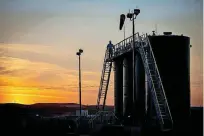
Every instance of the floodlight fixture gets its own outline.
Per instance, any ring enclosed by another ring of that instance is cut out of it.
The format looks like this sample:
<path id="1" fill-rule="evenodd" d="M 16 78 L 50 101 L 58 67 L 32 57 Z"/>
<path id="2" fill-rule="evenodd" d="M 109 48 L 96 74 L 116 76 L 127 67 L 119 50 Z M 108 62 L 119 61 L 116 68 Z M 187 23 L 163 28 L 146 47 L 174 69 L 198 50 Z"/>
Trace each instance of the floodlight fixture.
<path id="1" fill-rule="evenodd" d="M 140 13 L 140 9 L 134 9 L 134 13 L 136 16 Z"/>
<path id="2" fill-rule="evenodd" d="M 121 14 L 120 16 L 120 20 L 119 29 L 121 30 L 124 24 L 125 20 L 125 18 L 126 18 L 124 14 Z"/>

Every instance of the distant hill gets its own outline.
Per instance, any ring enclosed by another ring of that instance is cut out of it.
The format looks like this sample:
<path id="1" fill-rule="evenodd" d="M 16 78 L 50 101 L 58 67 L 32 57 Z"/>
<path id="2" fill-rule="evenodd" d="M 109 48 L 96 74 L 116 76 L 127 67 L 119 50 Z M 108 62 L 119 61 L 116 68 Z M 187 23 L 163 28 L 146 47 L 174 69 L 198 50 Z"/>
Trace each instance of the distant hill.
<path id="1" fill-rule="evenodd" d="M 30 106 L 38 108 L 37 107 L 41 108 L 39 107 L 71 107 L 75 108 L 79 107 L 79 104 L 75 103 L 37 103 L 35 104 L 30 105 Z M 81 106 L 84 108 L 86 108 L 86 106 L 84 105 Z"/>
<path id="2" fill-rule="evenodd" d="M 38 114 L 46 116 L 53 115 L 58 115 L 66 113 L 71 113 L 75 114 L 76 110 L 79 110 L 79 104 L 75 103 L 38 103 L 30 105 L 26 105 L 13 103 L 8 103 L 6 104 L 0 104 L 0 114 L 3 113 L 7 114 L 8 112 L 11 113 L 31 114 Z M 82 109 L 86 109 L 89 110 L 89 113 L 92 114 L 96 112 L 96 105 L 82 105 Z M 106 110 L 114 111 L 113 110 L 113 106 L 106 106 Z"/>

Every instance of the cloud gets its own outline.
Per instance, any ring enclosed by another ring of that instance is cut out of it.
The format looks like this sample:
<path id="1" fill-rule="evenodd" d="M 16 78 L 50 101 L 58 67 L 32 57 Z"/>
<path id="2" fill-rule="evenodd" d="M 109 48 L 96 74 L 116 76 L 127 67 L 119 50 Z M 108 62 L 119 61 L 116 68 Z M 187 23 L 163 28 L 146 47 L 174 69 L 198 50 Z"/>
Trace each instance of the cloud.
<path id="1" fill-rule="evenodd" d="M 13 44 L 1 44 L 2 49 L 7 49 L 9 50 L 7 54 L 3 57 L 2 57 L 4 65 L 1 72 L 3 76 L 4 75 L 16 77 L 21 77 L 21 79 L 40 82 L 41 84 L 46 83 L 53 84 L 57 84 L 61 85 L 66 82 L 66 84 L 71 85 L 71 84 L 77 86 L 78 74 L 78 69 L 76 70 L 72 69 L 68 69 L 64 67 L 57 63 L 56 62 L 62 58 L 63 60 L 63 55 L 59 53 L 55 53 L 52 47 L 48 46 L 35 45 Z M 83 70 L 82 72 L 83 80 L 85 80 L 84 84 L 87 89 L 89 85 L 86 85 L 91 83 L 91 81 L 95 82 L 97 80 L 95 79 L 100 79 L 100 74 L 102 73 L 96 72 Z M 98 87 L 98 83 L 92 83 L 92 87 L 97 84 Z M 65 59 L 65 56 L 64 59 L 65 60 L 69 62 L 70 59 Z M 52 50 L 52 52 L 49 52 L 49 49 Z M 21 75 L 26 75 L 25 77 Z M 75 63 L 77 64 L 77 60 Z M 8 56 L 10 57 L 5 57 Z M 4 71 L 3 69 L 4 66 Z"/>
<path id="2" fill-rule="evenodd" d="M 1 69 L 0 74 L 1 72 L 0 79 L 0 96 L 8 97 L 9 94 L 16 97 L 22 94 L 22 96 L 25 100 L 25 97 L 35 97 L 41 97 L 37 95 L 40 91 L 42 95 L 55 97 L 57 92 L 60 97 L 66 94 L 69 96 L 67 92 L 76 94 L 75 98 L 77 101 L 78 85 L 78 70 L 71 70 L 58 66 L 58 65 L 41 62 L 31 61 L 23 59 L 10 57 L 4 57 L 3 61 L 4 65 Z M 100 74 L 96 72 L 84 71 L 82 76 L 85 75 L 83 78 L 82 86 L 85 96 L 89 96 L 85 93 L 94 94 L 91 99 L 95 100 L 98 92 L 99 78 L 98 78 Z M 7 94 L 9 89 L 11 93 Z M 53 90 L 56 93 L 52 94 Z M 92 79 L 88 78 L 92 76 Z"/>
<path id="3" fill-rule="evenodd" d="M 0 97 L 6 101 L 11 101 L 10 97 L 15 98 L 20 102 L 19 99 L 28 100 L 24 103 L 41 102 L 43 96 L 43 101 L 50 102 L 54 102 L 58 98 L 60 99 L 59 102 L 65 102 L 65 97 L 72 96 L 72 102 L 77 101 L 78 97 L 78 69 L 68 69 L 56 63 L 57 61 L 64 57 L 67 62 L 67 60 L 62 53 L 56 53 L 52 46 L 35 45 L 15 44 L 0 44 L 1 49 L 8 51 L 0 58 L 1 63 L 0 72 Z M 82 82 L 83 98 L 85 103 L 95 103 L 97 98 L 99 85 L 100 81 L 101 72 L 88 71 L 84 70 L 82 72 Z M 110 85 L 109 90 L 114 89 Z M 108 103 L 113 102 L 109 101 Z M 36 96 L 36 100 L 34 99 Z M 66 93 L 72 93 L 70 94 Z"/>
<path id="4" fill-rule="evenodd" d="M 77 69 L 78 67 L 78 59 L 75 53 L 76 51 L 76 47 L 75 49 L 71 49 L 66 47 L 60 46 L 51 46 L 31 44 L 6 44 L 0 43 L 0 47 L 5 50 L 7 50 L 7 51 L 4 56 L 12 57 L 17 58 L 25 59 L 31 61 L 43 62 L 58 65 L 61 67 L 63 67 L 69 69 Z M 81 64 L 82 64 L 82 69 L 84 73 L 84 71 L 101 72 L 101 68 L 103 59 L 103 55 L 101 58 L 101 59 L 97 57 L 92 57 L 94 56 L 93 51 L 86 51 L 85 49 L 85 53 L 83 53 Z M 93 66 L 92 64 L 94 64 L 94 68 Z M 89 55 L 92 54 L 91 56 Z"/>
<path id="5" fill-rule="evenodd" d="M 76 102 L 76 96 L 79 96 L 75 93 L 71 92 L 66 91 L 68 92 L 60 93 L 59 91 L 55 90 L 50 90 L 49 88 L 49 91 L 39 90 L 38 88 L 14 87 L 9 86 L 7 87 L 0 87 L 0 103 L 16 102 L 19 103 L 26 104 L 30 104 L 42 102 L 59 102 L 57 103 L 64 102 Z"/>
<path id="6" fill-rule="evenodd" d="M 48 78 L 52 77 L 57 80 L 59 80 L 55 78 L 61 78 L 61 80 L 65 80 L 65 78 L 72 78 L 70 79 L 76 78 L 77 80 L 78 74 L 78 70 L 71 70 L 61 67 L 57 65 L 43 62 L 32 61 L 18 58 L 6 57 L 4 57 L 4 69 L 8 70 L 6 71 L 11 71 L 9 75 L 9 73 L 6 75 L 17 77 L 21 76 L 21 78 L 27 77 L 31 78 L 30 77 L 41 79 L 44 77 L 48 77 Z M 91 76 L 98 76 L 98 73 L 94 72 L 85 71 L 81 73 L 84 75 Z M 28 73 L 30 74 L 28 77 Z"/>

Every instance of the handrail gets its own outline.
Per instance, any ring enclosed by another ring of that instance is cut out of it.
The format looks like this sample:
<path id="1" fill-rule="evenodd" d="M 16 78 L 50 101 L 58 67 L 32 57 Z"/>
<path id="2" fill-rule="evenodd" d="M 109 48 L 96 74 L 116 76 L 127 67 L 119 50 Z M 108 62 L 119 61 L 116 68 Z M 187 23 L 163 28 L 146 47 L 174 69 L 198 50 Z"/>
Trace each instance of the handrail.
<path id="1" fill-rule="evenodd" d="M 133 49 L 132 48 L 131 44 L 133 43 L 133 36 L 133 35 L 126 38 L 118 43 L 114 45 L 113 50 L 114 48 L 113 54 L 113 58 L 119 56 L 124 53 L 130 51 L 129 49 Z M 138 32 L 134 34 L 135 40 L 136 41 L 140 40 L 138 39 L 140 38 L 136 36 L 139 35 L 139 32 Z M 120 50 L 118 53 L 118 49 L 124 50 L 125 51 L 121 53 Z M 129 46 L 130 44 L 130 48 Z"/>
<path id="2" fill-rule="evenodd" d="M 104 67 L 104 63 L 103 65 L 102 74 L 100 83 L 98 97 L 97 102 L 97 108 L 100 108 L 98 106 L 100 106 L 100 97 L 99 96 L 101 95 L 102 87 L 104 76 L 104 71 L 105 73 Z M 104 61 L 105 63 L 107 56 L 108 51 L 106 48 L 106 51 Z"/>
<path id="3" fill-rule="evenodd" d="M 149 65 L 146 66 L 148 67 L 148 73 L 149 73 L 150 77 L 149 77 L 151 81 L 151 84 L 153 86 L 153 88 L 151 88 L 151 92 L 152 92 L 152 89 L 155 89 L 155 87 L 153 82 L 152 76 L 151 76 L 150 68 L 149 68 Z M 156 97 L 157 106 L 159 103 L 158 103 L 158 100 L 157 97 Z M 142 47 L 143 53 L 146 53 L 144 52 L 144 48 Z M 155 91 L 154 91 L 154 95 L 157 96 Z M 159 111 L 161 116 L 161 112 L 159 107 Z M 164 123 L 163 118 L 162 118 L 162 123 Z M 141 38 L 141 41 L 143 41 L 143 39 Z M 144 58 L 144 60 L 147 60 Z M 150 52 L 151 52 L 151 49 Z M 148 63 L 148 62 L 145 62 Z M 141 36 L 142 37 L 142 36 Z M 149 44 L 149 43 L 148 43 Z M 150 46 L 150 45 L 149 45 Z M 151 48 L 151 47 L 150 48 Z M 151 53 L 152 54 L 152 53 Z"/>
<path id="4" fill-rule="evenodd" d="M 133 35 L 130 36 L 124 39 L 118 43 L 113 46 L 115 46 L 129 39 L 133 38 Z M 139 36 L 139 32 L 135 33 L 134 35 L 135 37 L 138 33 Z"/>
<path id="5" fill-rule="evenodd" d="M 124 39 L 118 43 L 113 46 L 115 46 L 133 37 L 131 36 L 128 37 Z M 135 35 L 136 35 L 136 34 L 135 33 Z"/>
<path id="6" fill-rule="evenodd" d="M 159 71 L 157 66 L 156 64 L 156 69 L 159 77 L 159 80 L 161 84 L 162 90 L 165 100 L 168 110 L 169 114 L 169 115 L 170 116 L 172 123 L 173 121 L 170 111 L 169 113 L 170 110 L 167 100 L 164 90 L 163 86 L 160 75 L 158 71 Z M 150 43 L 150 42 L 147 34 L 146 34 L 149 45 Z M 152 55 L 155 62 L 156 63 L 156 61 L 153 53 Z M 150 49 L 152 53 L 152 49 L 150 45 Z"/>

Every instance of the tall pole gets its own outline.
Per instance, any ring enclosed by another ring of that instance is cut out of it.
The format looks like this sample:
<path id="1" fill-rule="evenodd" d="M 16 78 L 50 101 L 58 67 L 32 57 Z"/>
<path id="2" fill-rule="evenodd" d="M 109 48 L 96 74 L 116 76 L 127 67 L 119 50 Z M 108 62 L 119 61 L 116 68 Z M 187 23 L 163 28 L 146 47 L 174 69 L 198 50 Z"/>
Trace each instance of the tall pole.
<path id="1" fill-rule="evenodd" d="M 125 24 L 124 26 L 124 44 L 125 42 Z"/>
<path id="2" fill-rule="evenodd" d="M 135 71 L 135 27 L 134 22 L 137 16 L 140 12 L 140 9 L 134 9 L 134 10 L 131 14 L 129 9 L 129 13 L 127 14 L 127 18 L 131 19 L 129 20 L 132 21 L 132 31 L 133 39 L 132 44 L 133 42 L 132 49 L 133 49 L 132 56 L 133 57 L 132 60 L 133 69 L 132 70 L 133 79 L 132 80 L 133 83 L 132 88 L 132 92 L 133 96 L 132 105 L 133 106 L 132 109 L 132 120 L 133 122 L 131 123 L 135 124 L 135 116 L 136 118 L 135 111 L 136 100 L 135 96 L 136 98 L 135 82 L 135 74 L 136 76 Z M 121 14 L 120 18 L 120 22 L 119 29 L 121 30 L 122 27 L 124 23 L 125 19 L 125 15 L 123 14 Z M 125 27 L 124 29 L 124 40 L 125 38 Z"/>
<path id="3" fill-rule="evenodd" d="M 76 54 L 78 57 L 79 55 L 79 97 L 80 111 L 80 120 L 81 118 L 81 58 L 80 57 L 83 52 L 82 48 L 81 50 L 80 48 L 79 50 Z"/>
<path id="4" fill-rule="evenodd" d="M 79 96 L 80 110 L 80 118 L 81 116 L 81 60 L 80 56 L 82 55 L 79 55 Z"/>
<path id="5" fill-rule="evenodd" d="M 135 97 L 135 38 L 134 33 L 135 35 L 135 28 L 134 21 L 135 17 L 134 19 L 134 15 L 133 13 L 132 24 L 133 26 L 132 27 L 133 41 L 133 50 L 132 55 L 133 59 L 132 57 L 133 61 L 132 59 L 133 63 L 132 61 L 133 67 L 133 72 L 132 70 L 133 74 L 133 91 L 132 89 L 133 93 L 132 91 L 133 95 L 133 110 L 134 110 L 135 106 L 135 100 L 136 102 Z M 135 117 L 134 113 L 135 115 L 134 111 L 133 112 L 133 115 L 132 115 L 134 119 L 133 118 L 133 125 L 135 121 L 134 120 L 135 119 L 134 115 Z"/>

